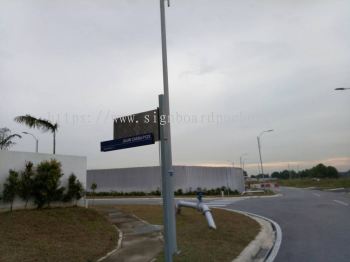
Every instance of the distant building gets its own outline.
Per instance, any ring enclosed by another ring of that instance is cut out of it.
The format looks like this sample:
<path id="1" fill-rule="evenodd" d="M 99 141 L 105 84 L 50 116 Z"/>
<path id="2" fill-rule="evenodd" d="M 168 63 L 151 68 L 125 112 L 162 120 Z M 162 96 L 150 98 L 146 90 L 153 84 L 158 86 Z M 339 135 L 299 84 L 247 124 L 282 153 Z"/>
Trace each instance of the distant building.
<path id="1" fill-rule="evenodd" d="M 96 192 L 108 192 L 112 191 L 119 192 L 124 192 L 141 191 L 147 193 L 161 189 L 161 174 L 159 166 L 155 166 L 151 167 L 141 167 L 127 168 L 109 169 L 87 170 L 87 188 L 89 189 L 94 181 L 97 184 L 97 188 Z M 226 167 L 211 167 L 189 166 L 173 166 L 175 172 L 174 177 L 174 190 L 182 189 L 183 192 L 194 191 L 198 188 L 205 189 L 213 189 L 223 187 L 223 186 L 241 192 L 245 190 L 243 173 L 240 168 Z"/>

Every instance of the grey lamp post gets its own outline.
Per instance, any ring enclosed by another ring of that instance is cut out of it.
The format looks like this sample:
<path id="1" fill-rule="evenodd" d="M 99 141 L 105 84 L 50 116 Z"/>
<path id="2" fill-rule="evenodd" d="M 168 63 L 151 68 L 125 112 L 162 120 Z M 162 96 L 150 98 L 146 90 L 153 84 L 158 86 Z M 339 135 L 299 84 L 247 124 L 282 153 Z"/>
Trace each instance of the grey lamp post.
<path id="1" fill-rule="evenodd" d="M 32 134 L 28 132 L 21 132 L 24 134 L 32 136 L 35 140 L 36 143 L 35 152 L 38 153 L 38 147 L 39 141 L 36 136 L 35 136 Z"/>
<path id="2" fill-rule="evenodd" d="M 262 152 L 261 147 L 261 138 L 264 133 L 271 132 L 275 130 L 271 129 L 270 130 L 266 130 L 261 132 L 259 135 L 260 136 L 257 136 L 258 147 L 260 160 L 261 170 L 263 177 L 264 179 L 264 173 L 263 164 L 261 150 Z"/>
<path id="3" fill-rule="evenodd" d="M 242 164 L 244 160 L 244 158 L 242 158 L 248 154 L 246 153 L 245 153 L 241 155 L 240 158 L 240 167 L 241 169 L 243 165 Z"/>
<path id="4" fill-rule="evenodd" d="M 244 156 L 248 155 L 249 154 L 245 153 L 241 155 L 240 158 L 240 167 L 242 171 L 242 175 L 244 176 Z"/>
<path id="5" fill-rule="evenodd" d="M 229 195 L 230 190 L 229 181 L 228 174 L 226 171 L 226 179 L 227 193 L 228 197 Z M 232 170 L 234 167 L 234 161 L 226 160 L 228 162 L 232 164 Z M 232 171 L 233 170 L 229 171 L 232 172 Z"/>

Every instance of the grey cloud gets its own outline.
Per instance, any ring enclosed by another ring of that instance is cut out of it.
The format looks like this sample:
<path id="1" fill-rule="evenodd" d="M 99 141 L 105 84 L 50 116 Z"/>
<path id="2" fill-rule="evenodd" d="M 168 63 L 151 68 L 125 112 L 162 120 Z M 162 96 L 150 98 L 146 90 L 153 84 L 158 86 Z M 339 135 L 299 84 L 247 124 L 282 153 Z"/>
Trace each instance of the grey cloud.
<path id="1" fill-rule="evenodd" d="M 243 115 L 242 119 L 221 124 L 201 123 L 195 124 L 173 123 L 174 163 L 218 163 L 233 159 L 237 162 L 241 153 L 248 152 L 249 163 L 257 162 L 256 136 L 262 129 L 275 128 L 275 132 L 264 138 L 264 160 L 268 162 L 314 160 L 350 156 L 348 131 L 350 124 L 349 93 L 336 93 L 332 90 L 338 86 L 348 86 L 350 82 L 350 34 L 349 3 L 345 1 L 230 1 L 174 0 L 167 12 L 168 46 L 171 112 L 200 116 L 214 112 L 220 115 Z M 29 113 L 43 117 L 69 114 L 71 120 L 76 116 L 91 116 L 92 121 L 63 121 L 58 134 L 58 149 L 60 153 L 87 155 L 89 167 L 111 167 L 158 164 L 158 145 L 106 154 L 99 153 L 98 144 L 102 140 L 111 138 L 112 130 L 108 112 L 119 116 L 155 108 L 162 89 L 159 11 L 158 2 L 145 0 L 97 1 L 85 1 L 3 0 L 0 13 L 0 86 L 4 103 L 0 104 L 1 125 L 20 131 L 24 128 L 11 121 L 16 114 Z M 39 132 L 42 151 L 51 151 L 51 141 L 49 136 Z M 14 150 L 32 150 L 30 140 L 22 140 Z M 95 121 L 103 111 L 104 120 Z"/>

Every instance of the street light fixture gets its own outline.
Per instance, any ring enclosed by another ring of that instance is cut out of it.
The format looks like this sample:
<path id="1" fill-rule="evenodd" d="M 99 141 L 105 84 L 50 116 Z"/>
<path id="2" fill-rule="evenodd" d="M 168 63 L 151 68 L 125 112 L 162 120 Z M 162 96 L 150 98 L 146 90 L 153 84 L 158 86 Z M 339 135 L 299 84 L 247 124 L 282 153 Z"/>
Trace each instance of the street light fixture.
<path id="1" fill-rule="evenodd" d="M 36 136 L 35 136 L 32 134 L 28 132 L 22 132 L 23 134 L 30 135 L 35 139 L 36 143 L 35 152 L 38 153 L 38 147 L 39 141 Z"/>
<path id="2" fill-rule="evenodd" d="M 336 91 L 339 91 L 350 90 L 350 88 L 347 88 L 341 87 L 339 88 L 335 88 Z"/>
<path id="3" fill-rule="evenodd" d="M 273 132 L 275 130 L 271 129 L 270 130 L 266 130 L 261 132 L 259 135 L 260 136 L 257 136 L 258 147 L 260 160 L 261 170 L 263 178 L 264 178 L 264 175 L 263 164 L 261 150 L 261 136 L 265 133 L 269 132 Z"/>

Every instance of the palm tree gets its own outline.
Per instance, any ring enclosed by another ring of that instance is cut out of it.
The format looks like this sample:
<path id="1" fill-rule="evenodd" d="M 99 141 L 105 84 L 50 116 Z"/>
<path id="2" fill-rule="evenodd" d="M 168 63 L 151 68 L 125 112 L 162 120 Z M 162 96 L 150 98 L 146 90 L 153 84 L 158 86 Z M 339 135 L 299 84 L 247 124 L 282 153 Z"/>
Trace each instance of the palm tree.
<path id="1" fill-rule="evenodd" d="M 58 124 L 57 123 L 53 123 L 48 120 L 39 118 L 36 118 L 32 116 L 27 114 L 28 115 L 21 116 L 17 116 L 14 120 L 19 123 L 25 124 L 26 125 L 30 128 L 38 128 L 44 131 L 45 132 L 49 131 L 53 133 L 53 154 L 55 154 L 56 148 L 56 133 L 58 128 Z"/>
<path id="2" fill-rule="evenodd" d="M 10 148 L 12 146 L 16 144 L 12 140 L 17 137 L 18 138 L 22 138 L 21 135 L 17 134 L 11 134 L 11 130 L 5 127 L 4 128 L 0 128 L 0 150 L 6 150 Z"/>

